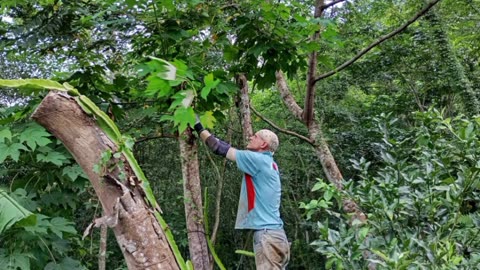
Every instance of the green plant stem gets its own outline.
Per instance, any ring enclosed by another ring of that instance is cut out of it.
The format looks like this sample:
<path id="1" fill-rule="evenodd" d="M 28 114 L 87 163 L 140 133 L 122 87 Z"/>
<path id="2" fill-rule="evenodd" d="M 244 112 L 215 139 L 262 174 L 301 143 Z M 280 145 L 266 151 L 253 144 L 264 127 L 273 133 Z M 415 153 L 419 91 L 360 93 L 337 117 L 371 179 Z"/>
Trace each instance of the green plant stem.
<path id="1" fill-rule="evenodd" d="M 54 263 L 57 264 L 57 263 L 53 254 L 48 246 L 45 242 L 43 238 L 39 236 L 39 238 L 44 245 L 47 249 Z"/>

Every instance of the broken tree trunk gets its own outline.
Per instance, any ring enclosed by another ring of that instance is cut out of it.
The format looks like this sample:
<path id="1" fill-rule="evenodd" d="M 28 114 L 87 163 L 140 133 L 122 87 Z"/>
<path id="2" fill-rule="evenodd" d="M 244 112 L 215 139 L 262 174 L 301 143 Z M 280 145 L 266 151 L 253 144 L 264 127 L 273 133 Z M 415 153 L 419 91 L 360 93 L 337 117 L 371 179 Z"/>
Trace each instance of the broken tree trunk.
<path id="1" fill-rule="evenodd" d="M 100 174 L 94 171 L 94 166 L 100 164 L 102 153 L 109 151 L 116 153 L 119 149 L 98 126 L 94 119 L 86 114 L 75 101 L 72 97 L 64 93 L 50 92 L 44 99 L 31 117 L 43 126 L 63 143 L 87 175 L 103 207 L 106 216 L 98 220 L 97 224 L 106 224 L 113 229 L 115 236 L 124 256 L 129 269 L 179 269 L 174 255 L 168 243 L 165 233 L 153 214 L 154 210 L 146 204 L 141 186 L 128 163 L 124 157 L 112 158 L 107 165 L 114 168 L 105 170 Z M 120 177 L 120 171 L 116 164 L 123 163 L 125 175 Z"/>
<path id="2" fill-rule="evenodd" d="M 202 191 L 200 181 L 198 158 L 198 147 L 195 136 L 192 133 L 192 129 L 187 129 L 178 139 L 180 147 L 184 193 L 184 200 L 188 239 L 190 257 L 195 269 L 213 269 L 213 261 L 209 253 L 204 223 L 202 199 Z"/>

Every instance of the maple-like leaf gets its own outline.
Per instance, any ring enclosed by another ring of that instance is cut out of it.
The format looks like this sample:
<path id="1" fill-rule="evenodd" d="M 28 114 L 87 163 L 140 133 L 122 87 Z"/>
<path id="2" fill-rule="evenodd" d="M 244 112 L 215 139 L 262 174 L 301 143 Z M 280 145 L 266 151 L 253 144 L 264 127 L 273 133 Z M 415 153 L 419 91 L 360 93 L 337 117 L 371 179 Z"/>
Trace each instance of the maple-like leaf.
<path id="1" fill-rule="evenodd" d="M 187 127 L 189 123 L 191 127 L 194 125 L 196 120 L 195 118 L 195 114 L 192 107 L 184 108 L 186 107 L 180 107 L 175 111 L 174 116 L 174 124 L 179 126 L 178 127 L 180 133 L 182 133 Z"/>
<path id="2" fill-rule="evenodd" d="M 44 146 L 51 142 L 51 141 L 48 137 L 52 136 L 43 128 L 40 125 L 34 124 L 32 125 L 31 125 L 20 134 L 20 142 L 26 142 L 26 143 L 33 152 L 35 150 L 37 146 Z"/>
<path id="3" fill-rule="evenodd" d="M 210 129 L 214 127 L 214 123 L 216 120 L 214 116 L 212 111 L 208 111 L 204 114 L 200 116 L 200 120 L 202 124 L 205 128 L 210 128 Z"/>
<path id="4" fill-rule="evenodd" d="M 49 162 L 54 164 L 58 166 L 60 166 L 63 164 L 68 162 L 68 158 L 64 155 L 62 153 L 58 152 L 51 150 L 53 151 L 45 152 L 44 154 L 42 153 L 37 154 L 37 156 L 36 157 L 38 162 L 42 161 L 45 162 Z"/>
<path id="5" fill-rule="evenodd" d="M 4 162 L 9 155 L 13 160 L 17 162 L 19 159 L 20 154 L 20 150 L 23 150 L 28 151 L 28 149 L 22 144 L 18 143 L 14 143 L 9 145 L 2 143 L 0 143 L 0 163 Z"/>
<path id="6" fill-rule="evenodd" d="M 7 128 L 0 130 L 0 143 L 4 143 L 6 138 L 7 139 L 10 141 L 11 141 L 12 135 L 11 131 Z"/>

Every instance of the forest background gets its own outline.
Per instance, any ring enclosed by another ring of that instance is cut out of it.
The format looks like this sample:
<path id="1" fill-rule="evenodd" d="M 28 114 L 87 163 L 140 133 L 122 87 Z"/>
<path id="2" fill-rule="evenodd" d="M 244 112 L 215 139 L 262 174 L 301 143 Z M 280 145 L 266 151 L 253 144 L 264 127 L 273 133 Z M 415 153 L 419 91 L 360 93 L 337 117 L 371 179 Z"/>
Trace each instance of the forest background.
<path id="1" fill-rule="evenodd" d="M 132 149 L 151 186 L 182 255 L 196 263 L 189 240 L 189 194 L 185 184 L 183 143 L 193 136 L 188 127 L 194 120 L 194 113 L 200 114 L 212 132 L 241 148 L 245 144 L 246 114 L 250 113 L 253 130 L 268 128 L 276 131 L 280 139 L 280 150 L 275 154 L 282 176 L 282 216 L 292 247 L 290 269 L 474 269 L 480 264 L 479 215 L 480 125 L 479 108 L 480 90 L 480 0 L 447 0 L 263 1 L 81 0 L 3 0 L 0 4 L 0 79 L 44 78 L 68 83 L 87 96 L 113 119 L 123 133 L 133 139 Z M 31 85 L 20 89 L 8 87 L 0 88 L 0 265 L 5 269 L 103 269 L 126 269 L 125 260 L 114 236 L 103 227 L 82 238 L 82 234 L 94 219 L 102 216 L 102 206 L 89 180 L 62 143 L 30 118 L 48 92 Z M 189 143 L 198 148 L 199 191 L 201 195 L 204 231 L 226 269 L 252 269 L 254 259 L 237 250 L 252 250 L 251 235 L 234 229 L 241 175 L 233 164 L 210 154 L 203 144 Z M 184 76 L 182 80 L 169 81 L 158 73 L 166 67 L 160 58 L 167 60 Z M 186 98 L 194 98 L 189 110 L 178 105 Z M 206 267 L 220 267 L 210 260 Z M 245 104 L 245 89 L 251 101 Z"/>

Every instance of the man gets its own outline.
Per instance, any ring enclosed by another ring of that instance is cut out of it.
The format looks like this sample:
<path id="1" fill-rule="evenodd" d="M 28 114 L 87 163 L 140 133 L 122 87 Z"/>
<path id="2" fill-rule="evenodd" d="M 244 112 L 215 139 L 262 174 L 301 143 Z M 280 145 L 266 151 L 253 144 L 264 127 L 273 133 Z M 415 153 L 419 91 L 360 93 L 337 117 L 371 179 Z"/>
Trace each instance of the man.
<path id="1" fill-rule="evenodd" d="M 283 222 L 280 216 L 281 183 L 277 165 L 273 159 L 273 155 L 279 144 L 278 137 L 271 131 L 264 128 L 251 137 L 246 150 L 238 150 L 232 147 L 227 143 L 219 139 L 203 128 L 198 119 L 194 128 L 205 143 L 214 153 L 236 162 L 238 168 L 245 173 L 243 178 L 235 228 L 254 230 L 254 247 L 256 266 L 258 270 L 285 269 L 290 257 L 290 247 L 285 233 L 283 229 Z"/>

